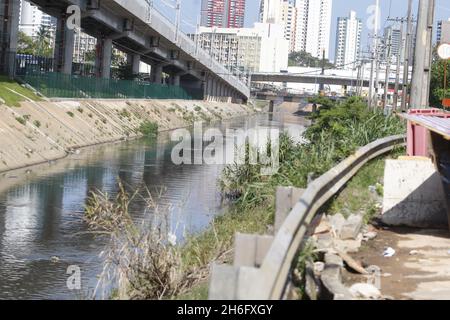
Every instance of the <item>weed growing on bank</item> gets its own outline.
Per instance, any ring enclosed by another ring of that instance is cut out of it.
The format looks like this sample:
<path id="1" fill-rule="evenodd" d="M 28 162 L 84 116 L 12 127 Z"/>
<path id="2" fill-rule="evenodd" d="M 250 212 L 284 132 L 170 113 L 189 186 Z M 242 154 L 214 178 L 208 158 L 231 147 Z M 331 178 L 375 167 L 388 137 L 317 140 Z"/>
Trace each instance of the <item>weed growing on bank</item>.
<path id="1" fill-rule="evenodd" d="M 148 137 L 156 137 L 158 132 L 158 124 L 155 122 L 147 121 L 145 121 L 140 125 L 139 130 L 139 131 L 143 136 Z"/>
<path id="2" fill-rule="evenodd" d="M 307 188 L 308 178 L 314 178 L 318 177 L 349 156 L 362 146 L 381 138 L 392 135 L 405 133 L 405 124 L 395 115 L 385 117 L 381 111 L 369 111 L 360 98 L 351 98 L 339 104 L 325 98 L 318 98 L 323 106 L 313 117 L 313 125 L 308 128 L 305 133 L 308 143 L 294 143 L 292 139 L 282 134 L 280 141 L 280 169 L 273 176 L 264 176 L 260 175 L 258 168 L 249 164 L 228 166 L 224 171 L 219 184 L 223 193 L 236 195 L 234 204 L 242 210 L 246 210 L 253 207 L 269 205 L 274 202 L 275 190 L 277 186 L 292 186 L 300 188 Z"/>

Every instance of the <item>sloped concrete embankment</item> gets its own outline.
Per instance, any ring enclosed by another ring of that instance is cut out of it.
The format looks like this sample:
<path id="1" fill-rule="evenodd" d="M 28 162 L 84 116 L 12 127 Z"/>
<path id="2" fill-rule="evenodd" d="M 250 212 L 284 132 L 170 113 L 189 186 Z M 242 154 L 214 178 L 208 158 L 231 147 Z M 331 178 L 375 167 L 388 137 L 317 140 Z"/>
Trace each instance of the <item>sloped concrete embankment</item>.
<path id="1" fill-rule="evenodd" d="M 0 105 L 0 172 L 16 169 L 65 157 L 68 153 L 83 147 L 122 140 L 139 136 L 139 128 L 143 122 L 150 121 L 158 123 L 160 131 L 168 130 L 188 126 L 195 121 L 209 121 L 229 119 L 235 117 L 248 115 L 256 111 L 252 106 L 214 102 L 171 100 L 83 100 L 85 101 L 34 102 L 30 101 L 21 103 L 19 108 Z"/>

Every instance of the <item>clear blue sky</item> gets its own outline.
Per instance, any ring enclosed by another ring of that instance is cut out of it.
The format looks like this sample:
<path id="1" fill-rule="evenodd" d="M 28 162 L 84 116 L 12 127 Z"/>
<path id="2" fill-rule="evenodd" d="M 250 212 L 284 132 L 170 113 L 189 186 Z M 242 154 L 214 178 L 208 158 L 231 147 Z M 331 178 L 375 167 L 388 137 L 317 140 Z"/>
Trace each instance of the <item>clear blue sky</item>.
<path id="1" fill-rule="evenodd" d="M 366 47 L 369 31 L 366 26 L 366 22 L 368 18 L 366 11 L 369 6 L 375 4 L 375 0 L 333 0 L 333 11 L 332 22 L 331 41 L 330 45 L 331 59 L 334 55 L 335 39 L 337 18 L 341 16 L 347 16 L 350 10 L 356 11 L 358 16 L 363 22 L 363 48 Z M 381 19 L 381 25 L 389 26 L 389 22 L 385 22 L 389 15 L 394 18 L 406 16 L 408 0 L 380 0 L 382 16 Z M 182 12 L 182 19 L 184 22 L 181 28 L 185 31 L 193 31 L 200 11 L 201 0 L 181 0 Z M 258 19 L 259 4 L 261 0 L 246 0 L 246 8 L 245 25 L 251 27 Z M 449 0 L 436 0 L 436 20 L 447 20 L 450 16 L 450 5 Z M 158 5 L 159 9 L 173 21 L 174 19 L 174 14 L 173 10 L 164 5 Z M 418 0 L 414 0 L 414 11 L 417 11 Z M 170 0 L 164 0 L 164 2 L 173 2 Z M 155 3 L 162 1 L 158 0 Z"/>

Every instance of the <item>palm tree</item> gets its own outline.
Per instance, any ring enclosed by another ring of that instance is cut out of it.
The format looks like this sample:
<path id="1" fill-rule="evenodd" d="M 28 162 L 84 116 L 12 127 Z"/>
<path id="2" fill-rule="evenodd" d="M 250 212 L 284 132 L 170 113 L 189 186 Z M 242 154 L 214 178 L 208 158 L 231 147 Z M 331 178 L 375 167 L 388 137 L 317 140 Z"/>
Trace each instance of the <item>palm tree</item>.
<path id="1" fill-rule="evenodd" d="M 37 43 L 36 48 L 36 55 L 46 57 L 50 57 L 52 52 L 51 43 L 51 34 L 50 30 L 47 26 L 41 25 L 39 29 L 36 34 L 36 39 Z"/>

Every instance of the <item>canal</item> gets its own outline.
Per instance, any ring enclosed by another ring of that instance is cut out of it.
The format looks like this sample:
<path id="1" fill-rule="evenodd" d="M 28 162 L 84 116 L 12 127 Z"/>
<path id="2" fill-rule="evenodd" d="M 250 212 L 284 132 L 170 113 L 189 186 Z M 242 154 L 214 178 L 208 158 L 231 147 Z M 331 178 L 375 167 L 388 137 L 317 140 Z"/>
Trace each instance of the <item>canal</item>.
<path id="1" fill-rule="evenodd" d="M 212 218 L 223 211 L 221 197 L 216 184 L 224 165 L 175 165 L 171 159 L 172 148 L 179 142 L 171 142 L 171 132 L 160 133 L 156 140 L 142 139 L 86 148 L 76 155 L 54 162 L 0 175 L 0 299 L 85 299 L 91 296 L 103 264 L 99 255 L 107 242 L 89 233 L 83 219 L 85 205 L 91 191 L 98 190 L 114 195 L 118 189 L 118 179 L 122 180 L 129 190 L 145 186 L 162 196 L 157 199 L 158 205 L 170 207 L 170 221 L 178 239 L 182 241 L 183 235 L 200 232 L 207 227 Z M 235 119 L 210 126 L 220 129 L 225 133 L 227 129 L 247 129 L 255 126 L 277 128 L 288 131 L 292 137 L 299 138 L 304 128 L 304 119 L 283 114 L 261 115 Z M 67 288 L 66 282 L 68 278 L 67 269 L 71 264 L 81 268 L 82 291 L 72 291 Z M 143 201 L 133 204 L 133 217 L 141 218 L 147 204 Z"/>

